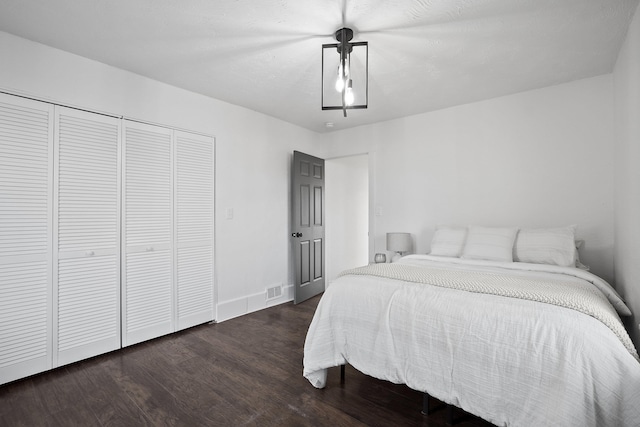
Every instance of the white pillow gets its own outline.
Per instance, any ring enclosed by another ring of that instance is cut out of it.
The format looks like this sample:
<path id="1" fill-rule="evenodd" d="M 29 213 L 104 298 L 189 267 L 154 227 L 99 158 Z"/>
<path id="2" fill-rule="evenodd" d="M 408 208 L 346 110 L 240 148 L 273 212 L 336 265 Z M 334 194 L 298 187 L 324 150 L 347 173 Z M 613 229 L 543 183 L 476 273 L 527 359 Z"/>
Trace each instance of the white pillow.
<path id="1" fill-rule="evenodd" d="M 437 226 L 436 230 L 431 242 L 431 255 L 454 257 L 459 257 L 462 253 L 463 248 L 467 232 L 467 228 L 461 227 Z"/>
<path id="2" fill-rule="evenodd" d="M 490 260 L 490 261 L 509 262 L 513 262 L 513 247 L 518 228 L 512 228 L 482 227 L 476 226 L 469 226 L 466 242 L 463 249 L 462 258 L 467 259 Z"/>
<path id="3" fill-rule="evenodd" d="M 580 239 L 576 239 L 575 243 L 576 249 L 575 256 L 576 254 L 575 266 L 580 269 L 588 271 L 590 270 L 590 266 L 583 264 L 580 260 L 580 252 L 584 244 L 584 240 Z"/>
<path id="4" fill-rule="evenodd" d="M 576 267 L 576 249 L 575 234 L 576 226 L 572 225 L 567 227 L 542 229 L 521 229 L 517 235 L 514 247 L 514 260 L 521 262 Z"/>

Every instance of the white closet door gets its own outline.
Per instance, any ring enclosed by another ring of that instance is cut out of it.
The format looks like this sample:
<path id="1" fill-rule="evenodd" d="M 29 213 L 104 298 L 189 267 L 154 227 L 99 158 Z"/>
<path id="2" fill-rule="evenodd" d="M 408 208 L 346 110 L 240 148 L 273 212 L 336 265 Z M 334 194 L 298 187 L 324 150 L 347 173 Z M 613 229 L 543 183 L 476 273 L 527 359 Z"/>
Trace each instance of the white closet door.
<path id="1" fill-rule="evenodd" d="M 173 283 L 172 178 L 172 130 L 124 120 L 124 228 L 123 287 L 123 347 L 175 331 L 173 321 Z"/>
<path id="2" fill-rule="evenodd" d="M 177 265 L 176 278 L 177 308 L 176 313 L 178 330 L 206 322 L 214 319 L 213 256 L 214 228 L 214 138 L 176 131 L 175 136 L 176 161 L 175 165 L 176 175 L 176 253 Z"/>
<path id="3" fill-rule="evenodd" d="M 54 336 L 54 348 L 58 349 L 54 356 L 54 365 L 59 366 L 119 348 L 120 344 L 120 184 L 119 155 L 121 132 L 119 119 L 56 106 L 56 171 L 55 175 L 56 197 L 54 245 L 54 288 L 56 328 Z"/>
<path id="4" fill-rule="evenodd" d="M 0 384 L 52 368 L 52 324 L 51 320 L 52 290 L 51 256 L 52 244 L 53 105 L 0 94 Z"/>

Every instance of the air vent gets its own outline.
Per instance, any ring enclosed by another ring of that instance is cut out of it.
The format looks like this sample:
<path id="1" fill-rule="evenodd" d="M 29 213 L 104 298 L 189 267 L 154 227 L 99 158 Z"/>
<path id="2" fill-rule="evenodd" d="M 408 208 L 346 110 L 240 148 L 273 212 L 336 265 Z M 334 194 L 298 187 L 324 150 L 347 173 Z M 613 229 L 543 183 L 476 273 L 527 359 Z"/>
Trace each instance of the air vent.
<path id="1" fill-rule="evenodd" d="M 266 297 L 266 301 L 271 300 L 277 298 L 279 298 L 282 294 L 282 285 L 276 285 L 269 288 L 267 288 Z"/>

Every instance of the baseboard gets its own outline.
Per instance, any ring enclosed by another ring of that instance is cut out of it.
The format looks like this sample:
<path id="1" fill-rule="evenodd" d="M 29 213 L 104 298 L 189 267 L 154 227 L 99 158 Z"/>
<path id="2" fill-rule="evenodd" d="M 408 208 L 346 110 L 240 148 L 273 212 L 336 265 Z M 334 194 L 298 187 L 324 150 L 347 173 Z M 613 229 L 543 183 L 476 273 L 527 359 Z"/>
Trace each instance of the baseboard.
<path id="1" fill-rule="evenodd" d="M 216 322 L 221 322 L 254 312 L 270 307 L 284 303 L 289 302 L 293 300 L 293 285 L 283 286 L 283 291 L 280 297 L 271 299 L 267 301 L 266 296 L 264 291 L 247 296 L 221 302 L 217 303 L 217 317 Z"/>

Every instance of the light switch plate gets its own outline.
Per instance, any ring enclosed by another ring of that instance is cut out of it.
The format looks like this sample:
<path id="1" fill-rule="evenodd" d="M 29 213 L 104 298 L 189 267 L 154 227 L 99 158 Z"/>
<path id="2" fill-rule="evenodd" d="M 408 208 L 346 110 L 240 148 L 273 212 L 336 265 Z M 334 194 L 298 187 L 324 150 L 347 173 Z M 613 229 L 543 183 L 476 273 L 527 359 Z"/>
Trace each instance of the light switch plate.
<path id="1" fill-rule="evenodd" d="M 226 219 L 230 220 L 233 219 L 234 214 L 233 209 L 234 208 L 226 208 L 225 211 L 225 215 Z"/>

